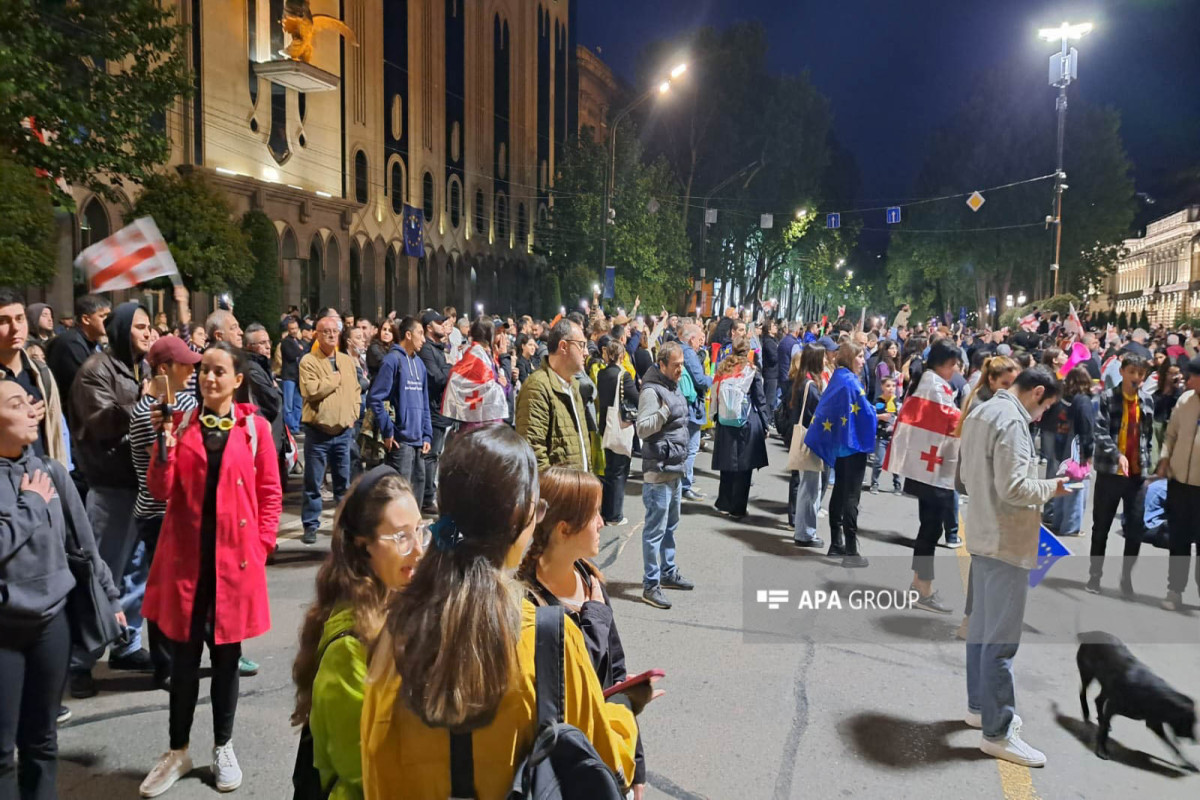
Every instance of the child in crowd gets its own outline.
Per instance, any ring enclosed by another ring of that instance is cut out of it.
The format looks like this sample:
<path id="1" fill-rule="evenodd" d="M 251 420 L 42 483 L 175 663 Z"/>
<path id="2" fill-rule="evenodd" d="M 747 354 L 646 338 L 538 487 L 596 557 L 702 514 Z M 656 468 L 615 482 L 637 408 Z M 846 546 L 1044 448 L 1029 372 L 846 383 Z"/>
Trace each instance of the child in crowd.
<path id="1" fill-rule="evenodd" d="M 872 494 L 879 494 L 878 484 L 887 449 L 891 441 L 901 401 L 896 395 L 896 380 L 891 377 L 885 377 L 880 382 L 880 396 L 875 405 L 879 424 L 877 432 L 875 462 L 872 471 L 870 490 Z M 900 477 L 894 473 L 892 477 L 894 493 L 900 494 L 902 490 Z"/>

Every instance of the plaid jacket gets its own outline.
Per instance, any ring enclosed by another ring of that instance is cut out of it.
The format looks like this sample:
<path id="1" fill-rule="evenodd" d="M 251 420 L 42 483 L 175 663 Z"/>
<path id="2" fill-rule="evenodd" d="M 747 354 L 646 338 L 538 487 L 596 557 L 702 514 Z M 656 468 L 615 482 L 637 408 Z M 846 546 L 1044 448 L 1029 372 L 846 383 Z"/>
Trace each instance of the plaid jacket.
<path id="1" fill-rule="evenodd" d="M 1096 417 L 1094 467 L 1098 473 L 1117 474 L 1120 451 L 1118 445 L 1121 427 L 1123 423 L 1124 401 L 1120 384 L 1104 391 L 1099 398 L 1099 406 Z M 1141 476 L 1149 476 L 1154 470 L 1151 455 L 1151 446 L 1153 434 L 1153 400 L 1147 393 L 1139 391 L 1140 417 Z"/>

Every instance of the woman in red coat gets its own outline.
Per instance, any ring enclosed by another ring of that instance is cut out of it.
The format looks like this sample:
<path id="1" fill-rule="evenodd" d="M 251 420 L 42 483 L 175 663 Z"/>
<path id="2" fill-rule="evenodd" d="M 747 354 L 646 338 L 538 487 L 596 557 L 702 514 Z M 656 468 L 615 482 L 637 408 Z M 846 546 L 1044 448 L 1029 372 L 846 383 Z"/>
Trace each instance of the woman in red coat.
<path id="1" fill-rule="evenodd" d="M 155 445 L 147 482 L 150 493 L 168 504 L 145 595 L 144 617 L 154 621 L 173 645 L 170 687 L 170 747 L 140 786 L 142 797 L 157 797 L 193 768 L 187 748 L 199 689 L 198 671 L 204 643 L 208 644 L 212 666 L 212 701 L 214 724 L 213 773 L 218 790 L 230 791 L 240 786 L 242 775 L 230 742 L 238 694 L 238 666 L 242 641 L 265 633 L 270 626 L 265 563 L 275 544 L 282 492 L 269 422 L 255 414 L 254 405 L 233 403 L 234 394 L 245 378 L 245 356 L 225 343 L 216 343 L 205 352 L 198 371 L 203 408 L 176 415 L 165 435 L 165 460 Z"/>

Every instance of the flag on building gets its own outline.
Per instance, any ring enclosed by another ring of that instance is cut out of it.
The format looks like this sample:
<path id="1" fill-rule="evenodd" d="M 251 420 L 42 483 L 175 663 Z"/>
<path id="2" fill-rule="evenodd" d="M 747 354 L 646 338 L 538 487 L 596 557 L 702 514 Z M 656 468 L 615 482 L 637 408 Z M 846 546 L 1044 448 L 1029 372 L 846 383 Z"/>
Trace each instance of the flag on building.
<path id="1" fill-rule="evenodd" d="M 1031 588 L 1038 585 L 1055 562 L 1061 558 L 1073 554 L 1045 527 L 1041 525 L 1040 530 L 1038 549 L 1038 561 L 1036 567 L 1029 572 L 1029 584 Z"/>
<path id="2" fill-rule="evenodd" d="M 407 256 L 419 258 L 424 257 L 423 214 L 421 210 L 409 205 L 405 204 L 403 208 L 403 226 L 404 252 Z"/>
<path id="3" fill-rule="evenodd" d="M 808 429 L 804 442 L 815 454 L 831 466 L 837 458 L 856 453 L 874 452 L 877 422 L 875 408 L 867 399 L 865 392 L 852 372 L 844 368 L 838 368 L 831 377 L 815 411 L 812 423 Z"/>
<path id="4" fill-rule="evenodd" d="M 947 381 L 926 367 L 917 386 L 905 399 L 901 407 L 883 465 L 885 471 L 935 487 L 953 489 L 960 444 L 960 439 L 954 435 L 961 413 L 954 401 L 954 391 Z"/>
<path id="5" fill-rule="evenodd" d="M 479 343 L 472 343 L 452 369 L 446 384 L 442 406 L 442 414 L 452 419 L 469 423 L 479 423 L 506 419 L 508 415 L 507 399 L 504 390 L 497 381 L 491 357 Z"/>
<path id="6" fill-rule="evenodd" d="M 152 218 L 142 217 L 107 238 L 88 247 L 79 254 L 74 263 L 75 267 L 84 271 L 87 276 L 90 292 L 99 293 L 131 288 L 158 277 L 178 276 L 178 270 L 167 245 Z"/>

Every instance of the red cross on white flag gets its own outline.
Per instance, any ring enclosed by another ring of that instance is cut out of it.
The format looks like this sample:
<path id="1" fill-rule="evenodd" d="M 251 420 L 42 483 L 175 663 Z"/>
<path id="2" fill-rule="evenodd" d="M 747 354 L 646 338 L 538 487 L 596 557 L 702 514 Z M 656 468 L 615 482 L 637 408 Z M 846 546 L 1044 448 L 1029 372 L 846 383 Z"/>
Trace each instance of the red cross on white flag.
<path id="1" fill-rule="evenodd" d="M 922 375 L 919 385 L 903 400 L 883 466 L 885 471 L 935 487 L 953 489 L 960 443 L 959 438 L 954 435 L 961 413 L 955 404 L 953 388 L 937 374 L 927 369 Z"/>
<path id="2" fill-rule="evenodd" d="M 97 293 L 130 288 L 162 276 L 178 276 L 178 270 L 167 245 L 152 218 L 143 216 L 111 236 L 84 249 L 76 259 L 75 266 L 86 271 L 90 292 Z"/>

